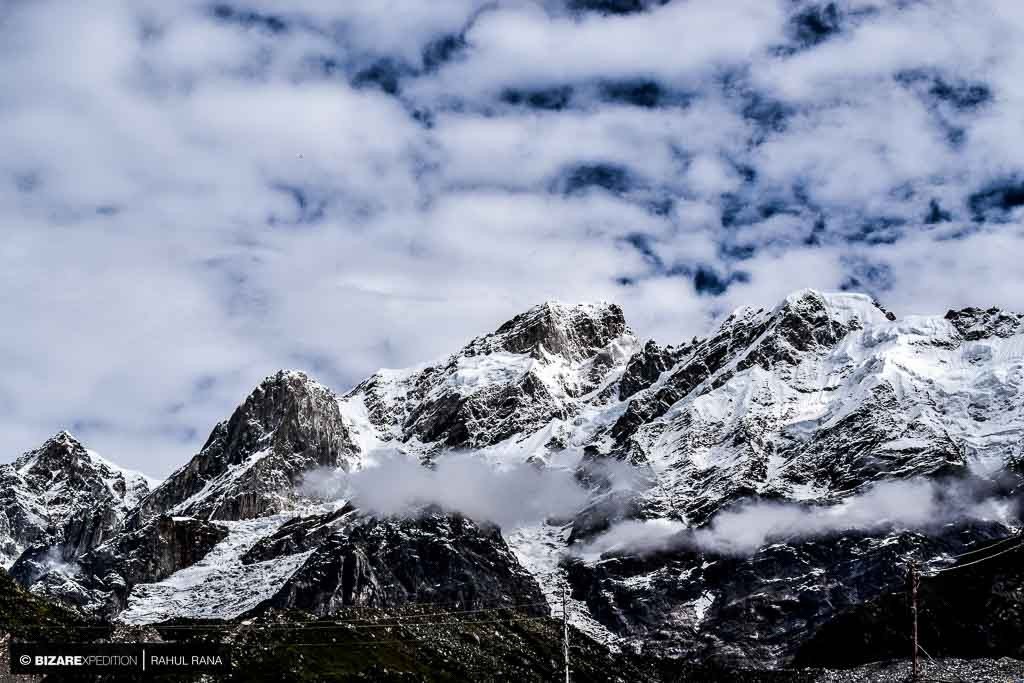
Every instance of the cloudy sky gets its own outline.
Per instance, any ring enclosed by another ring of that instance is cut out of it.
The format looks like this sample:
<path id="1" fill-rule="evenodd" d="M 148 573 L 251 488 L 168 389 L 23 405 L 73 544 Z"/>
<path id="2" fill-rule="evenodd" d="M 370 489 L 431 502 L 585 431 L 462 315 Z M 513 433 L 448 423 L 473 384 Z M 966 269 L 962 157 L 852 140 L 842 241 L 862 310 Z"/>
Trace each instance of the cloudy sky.
<path id="1" fill-rule="evenodd" d="M 107 1 L 7 0 L 0 9 L 0 461 L 9 460 L 64 427 L 109 458 L 159 476 L 188 458 L 259 380 L 279 367 L 302 368 L 341 391 L 379 367 L 399 367 L 440 356 L 533 304 L 549 299 L 619 301 L 637 332 L 671 343 L 700 333 L 738 304 L 769 305 L 799 286 L 867 291 L 900 315 L 973 305 L 1024 309 L 1024 6 L 1017 0 L 673 0 L 389 0 Z"/>

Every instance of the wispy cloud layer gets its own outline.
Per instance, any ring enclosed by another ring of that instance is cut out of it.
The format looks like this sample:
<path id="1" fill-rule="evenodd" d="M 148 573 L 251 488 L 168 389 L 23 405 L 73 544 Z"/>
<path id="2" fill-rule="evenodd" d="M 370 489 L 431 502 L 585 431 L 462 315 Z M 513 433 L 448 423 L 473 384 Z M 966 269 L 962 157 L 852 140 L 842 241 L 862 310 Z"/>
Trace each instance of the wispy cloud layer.
<path id="1" fill-rule="evenodd" d="M 850 531 L 875 532 L 882 530 L 933 530 L 947 524 L 978 520 L 1012 523 L 1018 513 L 1014 501 L 986 495 L 965 481 L 906 480 L 882 482 L 837 504 L 826 506 L 811 506 L 794 503 L 754 502 L 720 512 L 707 525 L 694 530 L 681 522 L 666 519 L 630 520 L 618 523 L 576 550 L 579 555 L 594 558 L 606 553 L 647 553 L 677 549 L 688 549 L 723 555 L 743 555 L 752 553 L 770 543 L 802 541 Z"/>
<path id="2" fill-rule="evenodd" d="M 210 429 L 263 376 L 280 366 L 301 367 L 341 390 L 381 366 L 400 366 L 436 357 L 539 300 L 611 299 L 623 304 L 636 330 L 670 342 L 702 332 L 715 317 L 741 303 L 764 305 L 801 286 L 867 290 L 895 311 L 928 313 L 969 304 L 1020 308 L 1024 122 L 1024 10 L 1017 2 L 887 1 L 626 2 L 541 0 L 341 3 L 265 0 L 233 2 L 40 2 L 9 2 L 0 13 L 0 119 L 0 355 L 0 459 L 9 460 L 64 426 L 119 462 L 159 475 L 185 459 Z"/>
<path id="3" fill-rule="evenodd" d="M 450 512 L 459 512 L 477 521 L 494 523 L 507 529 L 526 524 L 539 524 L 551 519 L 568 519 L 587 503 L 589 493 L 577 482 L 571 469 L 542 467 L 524 463 L 499 467 L 472 453 L 448 455 L 437 458 L 428 469 L 406 455 L 379 453 L 371 466 L 351 472 L 316 469 L 305 476 L 302 487 L 305 494 L 324 500 L 347 500 L 367 513 L 384 516 L 418 515 L 425 506 L 436 506 Z"/>

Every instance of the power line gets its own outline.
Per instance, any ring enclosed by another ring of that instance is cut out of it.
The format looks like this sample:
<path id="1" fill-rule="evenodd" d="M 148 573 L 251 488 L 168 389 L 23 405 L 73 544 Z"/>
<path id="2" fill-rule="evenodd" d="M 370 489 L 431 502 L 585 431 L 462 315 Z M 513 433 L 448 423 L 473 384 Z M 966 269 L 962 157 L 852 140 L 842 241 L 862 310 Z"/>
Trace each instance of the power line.
<path id="1" fill-rule="evenodd" d="M 483 608 L 468 610 L 453 610 L 449 611 L 415 614 L 404 614 L 394 613 L 377 617 L 367 617 L 348 619 L 319 620 L 310 624 L 335 625 L 351 625 L 355 628 L 362 628 L 364 623 L 369 627 L 378 627 L 382 625 L 411 625 L 426 623 L 413 620 L 426 618 L 497 612 L 522 609 L 540 606 L 548 606 L 548 602 L 543 602 L 523 603 L 501 607 Z M 175 625 L 161 626 L 154 624 L 149 626 L 156 628 L 194 628 L 189 625 Z M 201 626 L 236 628 L 236 624 L 210 624 Z M 395 623 L 389 624 L 382 624 L 381 621 Z M 271 628 L 275 625 L 271 625 L 263 628 Z M 276 625 L 283 627 L 291 627 L 284 625 Z M 303 628 L 300 624 L 297 628 Z"/>
<path id="2" fill-rule="evenodd" d="M 976 565 L 996 558 L 1000 556 L 1024 547 L 1024 541 L 1020 533 L 948 558 L 954 560 L 997 548 L 1013 540 L 1018 540 L 1017 544 L 981 558 L 965 563 L 943 568 L 932 569 L 926 574 L 919 573 L 916 561 L 909 562 L 909 588 L 911 605 L 913 653 L 912 662 L 912 680 L 919 681 L 918 652 L 924 653 L 934 666 L 948 674 L 952 672 L 940 665 L 920 644 L 918 640 L 918 607 L 917 594 L 918 584 L 921 577 L 929 578 L 948 572 Z M 962 679 L 954 673 L 954 678 L 962 683 Z M 943 679 L 926 679 L 940 681 Z"/>
<path id="3" fill-rule="evenodd" d="M 963 564 L 943 568 L 933 569 L 925 576 L 932 577 L 947 572 L 965 568 L 971 566 L 990 560 L 1005 554 L 1024 547 L 1024 540 L 1017 545 L 986 557 Z"/>
<path id="4" fill-rule="evenodd" d="M 240 631 L 244 629 L 265 631 L 286 630 L 305 631 L 323 629 L 335 629 L 344 627 L 350 629 L 370 629 L 446 625 L 457 625 L 483 623 L 498 623 L 517 620 L 534 620 L 557 619 L 559 614 L 525 617 L 510 617 L 487 620 L 475 619 L 440 621 L 415 621 L 425 617 L 448 616 L 489 613 L 527 608 L 541 605 L 546 606 L 547 602 L 525 603 L 507 607 L 430 613 L 415 615 L 393 615 L 380 617 L 381 621 L 377 623 L 368 623 L 370 618 L 351 620 L 322 620 L 290 624 L 272 624 L 262 625 L 250 623 L 191 624 L 126 624 L 65 626 L 61 625 L 41 625 L 28 627 L 26 630 L 48 629 L 53 630 L 114 630 L 118 628 L 135 629 L 140 630 L 150 628 L 157 630 L 209 631 L 224 630 Z M 0 625 L 0 629 L 12 631 L 11 625 Z"/>
<path id="5" fill-rule="evenodd" d="M 954 560 L 988 550 L 999 546 L 1014 540 L 1020 540 L 1020 534 L 1015 534 L 982 547 L 974 549 L 955 555 L 950 556 L 949 558 Z"/>
<path id="6" fill-rule="evenodd" d="M 411 619 L 438 616 L 504 611 L 531 607 L 544 606 L 548 606 L 547 600 L 542 602 L 522 603 L 498 607 L 484 608 L 480 608 L 468 610 L 453 610 L 441 612 L 401 615 L 396 616 L 395 618 Z M 338 623 L 360 623 L 373 620 L 375 617 L 364 617 L 347 620 L 332 620 Z"/>
<path id="7" fill-rule="evenodd" d="M 503 611 L 549 605 L 547 601 L 540 602 L 520 603 L 498 607 L 482 608 L 467 610 L 453 610 L 441 612 L 415 613 L 398 613 L 392 608 L 391 615 L 372 616 L 349 619 L 323 620 L 313 623 L 326 623 L 339 624 L 372 622 L 379 619 L 389 620 L 406 619 L 414 619 L 430 617 Z M 95 628 L 100 629 L 123 628 L 145 628 L 168 629 L 180 628 L 193 629 L 201 627 L 218 628 L 238 628 L 248 624 L 244 622 L 234 623 L 217 623 L 188 625 L 151 623 L 147 624 L 136 624 L 120 622 L 116 622 L 108 625 L 80 625 L 72 626 L 54 625 L 45 627 L 60 628 Z M 346 610 L 372 610 L 376 608 L 360 606 L 347 606 L 342 608 Z"/>
<path id="8" fill-rule="evenodd" d="M 436 624 L 419 624 L 415 626 L 473 626 L 479 624 L 511 624 L 519 622 L 535 622 L 549 617 L 546 616 L 519 616 L 507 618 L 496 618 L 496 620 L 486 620 L 475 622 L 440 622 Z M 426 640 L 430 639 L 426 636 L 418 638 L 391 640 L 348 641 L 324 643 L 294 643 L 290 642 L 270 643 L 275 647 L 287 647 L 293 645 L 305 645 L 321 647 L 361 644 L 371 645 L 405 641 L 409 642 Z"/>
<path id="9" fill-rule="evenodd" d="M 502 623 L 519 621 L 542 620 L 553 619 L 549 616 L 531 616 L 529 617 L 509 617 L 490 619 L 453 620 L 448 621 L 405 623 L 387 623 L 368 625 L 335 624 L 318 622 L 313 622 L 306 626 L 291 627 L 284 625 L 277 625 L 271 626 L 264 630 L 301 631 L 356 629 L 407 628 L 415 628 L 427 626 L 459 626 L 479 624 Z"/>

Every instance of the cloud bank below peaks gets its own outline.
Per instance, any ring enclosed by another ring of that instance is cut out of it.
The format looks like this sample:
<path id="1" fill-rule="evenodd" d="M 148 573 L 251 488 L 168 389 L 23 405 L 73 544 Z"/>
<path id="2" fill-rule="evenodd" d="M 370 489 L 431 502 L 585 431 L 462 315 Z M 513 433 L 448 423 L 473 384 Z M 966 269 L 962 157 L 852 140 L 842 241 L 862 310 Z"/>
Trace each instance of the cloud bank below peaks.
<path id="1" fill-rule="evenodd" d="M 980 494 L 970 483 L 959 481 L 910 480 L 883 482 L 838 504 L 823 506 L 775 502 L 754 502 L 720 512 L 706 526 L 692 529 L 680 521 L 660 519 L 623 521 L 578 548 L 576 554 L 585 559 L 595 559 L 607 554 L 628 553 L 640 554 L 687 549 L 722 555 L 748 555 L 771 543 L 810 540 L 836 533 L 896 530 L 929 530 L 949 523 L 976 520 L 1010 522 L 1016 517 L 1018 509 L 1015 501 Z"/>
<path id="2" fill-rule="evenodd" d="M 416 516 L 425 506 L 437 506 L 449 512 L 457 512 L 478 522 L 490 522 L 508 528 L 570 517 L 588 501 L 589 493 L 578 484 L 571 469 L 541 467 L 528 463 L 498 465 L 470 454 L 443 455 L 427 466 L 403 454 L 385 453 L 376 455 L 374 464 L 355 471 L 315 470 L 305 477 L 302 489 L 305 494 L 324 500 L 347 500 L 368 513 L 387 517 Z"/>

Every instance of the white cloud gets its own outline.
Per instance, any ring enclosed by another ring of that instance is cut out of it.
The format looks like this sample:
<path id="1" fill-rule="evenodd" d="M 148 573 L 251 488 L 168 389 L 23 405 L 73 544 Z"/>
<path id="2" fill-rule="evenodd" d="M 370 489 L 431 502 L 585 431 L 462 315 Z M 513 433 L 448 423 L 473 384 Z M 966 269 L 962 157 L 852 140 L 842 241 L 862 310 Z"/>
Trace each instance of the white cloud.
<path id="1" fill-rule="evenodd" d="M 569 13 L 555 0 L 339 3 L 256 0 L 235 3 L 47 2 L 12 3 L 0 21 L 0 310 L 0 355 L 0 460 L 9 460 L 65 426 L 115 461 L 161 476 L 187 458 L 255 383 L 278 367 L 301 367 L 342 391 L 380 366 L 400 366 L 438 357 L 542 299 L 619 301 L 636 330 L 669 343 L 704 332 L 714 317 L 739 304 L 769 305 L 799 286 L 835 288 L 855 277 L 899 312 L 933 312 L 968 304 L 1019 307 L 1021 220 L 1012 210 L 975 226 L 967 200 L 990 183 L 1021 183 L 1024 47 L 1011 37 L 1024 19 L 1017 3 L 1001 2 L 981 13 L 970 3 L 840 3 L 845 27 L 816 46 L 787 51 L 792 2 L 675 2 L 627 17 Z M 500 97 L 507 87 L 530 92 L 554 87 L 565 96 L 540 108 Z M 721 279 L 724 293 L 694 291 L 697 267 Z M 425 71 L 424 49 L 447 38 L 444 63 Z M 933 200 L 946 222 L 923 226 Z M 374 64 L 387 90 L 374 84 Z"/>
<path id="2" fill-rule="evenodd" d="M 970 520 L 990 520 L 1008 523 L 1017 512 L 1004 499 L 982 497 L 965 481 L 951 480 L 939 483 L 921 479 L 883 482 L 833 505 L 814 506 L 773 502 L 752 502 L 719 512 L 704 526 L 693 529 L 681 522 L 667 519 L 631 520 L 621 522 L 575 549 L 578 554 L 592 560 L 606 553 L 644 553 L 683 548 L 689 548 L 722 555 L 747 555 L 771 543 L 810 540 L 831 534 L 858 531 L 864 532 L 935 529 L 949 523 Z"/>
<path id="3" fill-rule="evenodd" d="M 454 93 L 478 95 L 495 92 L 506 86 L 545 86 L 574 80 L 647 77 L 662 78 L 674 83 L 686 83 L 722 65 L 739 63 L 751 58 L 781 36 L 781 13 L 779 3 L 742 0 L 730 3 L 674 2 L 637 15 L 572 17 L 551 15 L 532 3 L 509 3 L 497 10 L 483 14 L 467 34 L 472 57 L 443 69 L 436 82 L 426 84 L 427 91 L 441 97 Z"/>
<path id="4" fill-rule="evenodd" d="M 304 492 L 327 500 L 346 499 L 368 513 L 386 516 L 401 516 L 414 514 L 427 505 L 438 506 L 448 511 L 459 512 L 475 520 L 492 522 L 507 528 L 525 524 L 538 524 L 550 519 L 568 519 L 587 503 L 588 495 L 575 479 L 572 470 L 540 468 L 526 463 L 503 467 L 494 466 L 484 459 L 467 453 L 442 456 L 434 461 L 430 470 L 402 454 L 378 454 L 374 465 L 349 473 L 326 470 L 316 470 L 307 474 L 303 482 Z"/>

